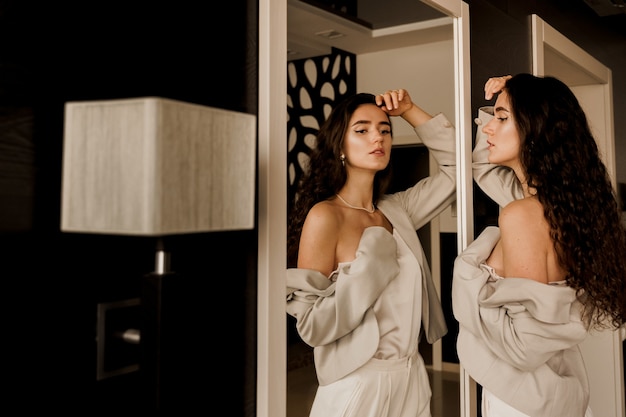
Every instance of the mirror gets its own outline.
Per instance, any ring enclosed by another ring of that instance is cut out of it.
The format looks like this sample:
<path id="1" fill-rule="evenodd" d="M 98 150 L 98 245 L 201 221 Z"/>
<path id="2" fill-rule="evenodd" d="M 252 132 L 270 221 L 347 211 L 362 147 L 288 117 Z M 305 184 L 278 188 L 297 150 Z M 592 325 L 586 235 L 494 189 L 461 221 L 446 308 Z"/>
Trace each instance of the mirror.
<path id="1" fill-rule="evenodd" d="M 457 204 L 430 228 L 444 232 L 454 228 L 458 252 L 472 235 L 471 188 L 471 125 L 469 83 L 469 7 L 460 0 L 396 0 L 389 2 L 358 0 L 359 16 L 346 16 L 299 0 L 259 0 L 259 210 L 257 416 L 278 417 L 297 417 L 286 405 L 301 402 L 306 409 L 306 401 L 288 397 L 287 357 L 288 331 L 284 302 L 286 257 L 287 185 L 294 181 L 298 169 L 288 165 L 288 150 L 294 143 L 293 132 L 285 127 L 289 125 L 287 109 L 296 102 L 306 104 L 313 99 L 310 91 L 299 87 L 297 95 L 288 94 L 299 81 L 321 71 L 329 71 L 330 76 L 346 69 L 337 61 L 318 66 L 304 63 L 308 58 L 331 55 L 337 51 L 347 52 L 359 73 L 352 85 L 322 86 L 314 94 L 332 99 L 334 92 L 347 88 L 376 93 L 392 87 L 407 88 L 415 101 L 433 114 L 444 112 L 457 128 L 457 157 L 458 177 Z M 399 122 L 394 125 L 394 146 L 414 146 L 415 137 L 411 129 Z M 435 371 L 446 370 L 439 341 L 432 348 L 430 363 Z M 316 128 L 315 117 L 300 117 L 303 124 Z M 439 233 L 431 233 L 431 248 L 439 248 Z M 440 273 L 439 261 L 430 264 L 434 276 Z M 439 255 L 435 249 L 430 256 L 438 260 Z M 314 68 L 307 74 L 303 67 L 307 65 Z M 426 51 L 437 58 L 423 58 Z M 296 61 L 302 69 L 294 69 Z M 375 7 L 384 4 L 384 11 Z M 310 387 L 314 395 L 316 385 Z"/>

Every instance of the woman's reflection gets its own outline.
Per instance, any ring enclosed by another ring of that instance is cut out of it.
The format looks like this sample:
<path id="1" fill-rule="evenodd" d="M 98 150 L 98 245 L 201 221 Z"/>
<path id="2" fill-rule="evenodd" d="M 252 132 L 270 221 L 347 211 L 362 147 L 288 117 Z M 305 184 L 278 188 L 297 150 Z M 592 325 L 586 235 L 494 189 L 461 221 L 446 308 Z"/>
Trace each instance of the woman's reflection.
<path id="1" fill-rule="evenodd" d="M 301 339 L 314 348 L 316 371 L 319 383 L 310 416 L 431 416 L 429 377 L 418 349 L 420 334 L 425 334 L 429 344 L 439 339 L 448 331 L 423 250 L 416 231 L 442 212 L 455 198 L 455 130 L 443 113 L 432 117 L 412 101 L 408 91 L 401 89 L 375 95 L 364 93 L 352 95 L 337 104 L 319 130 L 306 170 L 298 184 L 295 203 L 289 217 L 287 295 L 287 312 L 296 319 L 296 327 Z M 429 151 L 438 168 L 435 172 L 404 191 L 385 195 L 389 182 L 392 139 L 391 117 L 399 117 L 410 124 Z"/>

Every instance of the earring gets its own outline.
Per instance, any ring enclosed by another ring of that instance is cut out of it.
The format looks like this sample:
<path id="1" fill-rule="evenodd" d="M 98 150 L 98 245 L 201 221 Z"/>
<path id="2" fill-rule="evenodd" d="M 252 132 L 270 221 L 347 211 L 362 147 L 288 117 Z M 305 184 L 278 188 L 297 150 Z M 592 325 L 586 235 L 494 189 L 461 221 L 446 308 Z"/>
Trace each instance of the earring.
<path id="1" fill-rule="evenodd" d="M 346 155 L 342 154 L 341 153 L 340 158 L 342 165 L 343 166 L 345 167 L 345 156 Z"/>

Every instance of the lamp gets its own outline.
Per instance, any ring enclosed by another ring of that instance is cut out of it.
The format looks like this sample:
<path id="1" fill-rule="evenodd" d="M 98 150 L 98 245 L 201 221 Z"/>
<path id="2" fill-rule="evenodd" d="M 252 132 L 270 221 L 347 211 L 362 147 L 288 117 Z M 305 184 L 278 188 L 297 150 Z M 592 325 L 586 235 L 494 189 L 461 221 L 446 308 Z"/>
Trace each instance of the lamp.
<path id="1" fill-rule="evenodd" d="M 247 114 L 161 98 L 140 98 L 104 101 L 67 102 L 65 108 L 61 230 L 69 232 L 77 232 L 151 236 L 229 230 L 253 229 L 254 220 L 256 116 Z"/>
<path id="2" fill-rule="evenodd" d="M 159 381 L 159 340 L 166 277 L 173 275 L 169 269 L 169 256 L 162 242 L 163 236 L 190 233 L 252 229 L 255 225 L 256 116 L 249 114 L 156 97 L 113 100 L 69 102 L 65 105 L 64 146 L 62 184 L 61 231 L 68 232 L 156 237 L 155 272 L 145 276 L 141 299 L 143 314 L 152 314 L 147 332 L 141 331 L 141 345 L 156 343 L 148 359 L 153 379 Z"/>

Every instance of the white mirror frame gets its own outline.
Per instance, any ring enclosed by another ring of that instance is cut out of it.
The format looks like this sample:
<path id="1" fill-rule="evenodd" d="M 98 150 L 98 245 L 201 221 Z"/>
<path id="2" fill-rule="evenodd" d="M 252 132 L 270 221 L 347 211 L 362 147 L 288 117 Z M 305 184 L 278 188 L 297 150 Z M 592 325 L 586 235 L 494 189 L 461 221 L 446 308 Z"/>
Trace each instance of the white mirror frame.
<path id="1" fill-rule="evenodd" d="M 285 296 L 287 191 L 287 0 L 259 0 L 259 36 L 258 75 L 259 79 L 258 128 L 258 224 L 257 350 L 256 417 L 286 417 L 286 371 L 287 359 Z M 458 250 L 464 249 L 473 238 L 473 208 L 471 166 L 472 135 L 470 93 L 469 24 L 469 6 L 461 0 L 421 0 L 425 3 L 454 18 L 455 95 L 457 99 L 455 107 L 455 121 L 457 140 L 457 212 Z M 463 413 L 467 396 L 463 373 L 461 369 L 461 416 L 470 415 Z"/>

